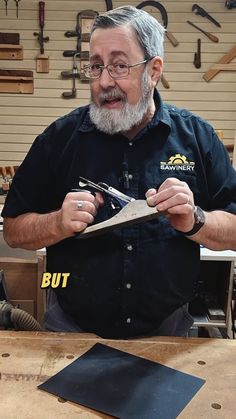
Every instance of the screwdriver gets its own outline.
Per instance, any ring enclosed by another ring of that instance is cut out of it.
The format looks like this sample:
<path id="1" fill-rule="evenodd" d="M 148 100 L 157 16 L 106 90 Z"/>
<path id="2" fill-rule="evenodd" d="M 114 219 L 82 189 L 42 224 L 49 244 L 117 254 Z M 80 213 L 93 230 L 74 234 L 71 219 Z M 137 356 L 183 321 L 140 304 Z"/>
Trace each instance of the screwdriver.
<path id="1" fill-rule="evenodd" d="M 193 23 L 191 21 L 187 20 L 187 23 L 194 27 L 195 28 L 203 33 L 213 42 L 219 42 L 219 41 L 218 37 L 217 37 L 209 32 L 205 31 Z"/>

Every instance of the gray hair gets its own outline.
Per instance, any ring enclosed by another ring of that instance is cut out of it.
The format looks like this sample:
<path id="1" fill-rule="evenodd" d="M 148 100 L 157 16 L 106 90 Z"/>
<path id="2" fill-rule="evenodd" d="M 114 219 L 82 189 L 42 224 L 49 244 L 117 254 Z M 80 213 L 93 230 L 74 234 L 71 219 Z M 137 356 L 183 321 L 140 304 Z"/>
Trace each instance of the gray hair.
<path id="1" fill-rule="evenodd" d="M 137 9 L 132 6 L 123 6 L 109 11 L 97 16 L 92 27 L 91 34 L 98 28 L 103 28 L 103 29 L 126 25 L 130 27 L 135 31 L 137 39 L 143 51 L 144 51 L 145 59 L 149 59 L 156 56 L 163 57 L 164 51 L 163 46 L 165 29 L 155 18 L 145 11 L 141 9 Z"/>

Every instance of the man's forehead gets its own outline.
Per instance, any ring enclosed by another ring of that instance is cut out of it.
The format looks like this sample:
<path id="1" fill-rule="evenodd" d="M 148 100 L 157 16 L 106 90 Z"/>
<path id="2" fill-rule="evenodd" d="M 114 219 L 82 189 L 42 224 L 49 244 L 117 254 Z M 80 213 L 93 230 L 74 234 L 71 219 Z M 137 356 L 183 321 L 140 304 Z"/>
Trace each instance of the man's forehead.
<path id="1" fill-rule="evenodd" d="M 115 58 L 121 56 L 128 57 L 128 51 L 120 50 L 113 50 L 109 52 L 109 56 L 112 58 Z M 100 54 L 98 53 L 93 53 L 95 54 L 90 54 L 90 58 L 95 59 L 100 57 Z"/>
<path id="2" fill-rule="evenodd" d="M 135 33 L 131 27 L 127 26 L 121 26 L 123 27 L 107 28 L 99 28 L 94 31 L 91 36 L 90 43 L 90 57 L 98 56 L 102 56 L 103 54 L 107 54 L 113 58 L 118 55 L 122 55 L 129 56 L 133 52 L 141 49 Z"/>

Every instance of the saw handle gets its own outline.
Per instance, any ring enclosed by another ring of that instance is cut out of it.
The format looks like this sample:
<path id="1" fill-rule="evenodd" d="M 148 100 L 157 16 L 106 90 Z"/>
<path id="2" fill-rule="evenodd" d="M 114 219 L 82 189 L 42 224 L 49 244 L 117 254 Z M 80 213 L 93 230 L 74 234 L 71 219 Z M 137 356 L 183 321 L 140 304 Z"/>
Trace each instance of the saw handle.
<path id="1" fill-rule="evenodd" d="M 161 82 L 164 87 L 164 88 L 169 89 L 170 87 L 169 83 L 163 74 L 161 76 Z"/>
<path id="2" fill-rule="evenodd" d="M 45 16 L 45 2 L 43 1 L 39 1 L 39 23 L 41 28 L 45 27 L 44 26 Z"/>
<path id="3" fill-rule="evenodd" d="M 172 33 L 166 30 L 165 35 L 166 33 L 166 36 L 171 43 L 174 47 L 178 46 L 179 44 L 178 40 L 176 39 Z"/>

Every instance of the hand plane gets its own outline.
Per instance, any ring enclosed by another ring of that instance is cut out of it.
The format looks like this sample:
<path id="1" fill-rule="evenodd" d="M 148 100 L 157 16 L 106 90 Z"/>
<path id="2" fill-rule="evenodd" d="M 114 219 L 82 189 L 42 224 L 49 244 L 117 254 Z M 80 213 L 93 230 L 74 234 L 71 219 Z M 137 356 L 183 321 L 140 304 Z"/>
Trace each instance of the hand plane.
<path id="1" fill-rule="evenodd" d="M 88 227 L 77 235 L 76 238 L 81 239 L 92 237 L 106 233 L 109 231 L 119 228 L 123 228 L 128 226 L 150 220 L 158 217 L 160 214 L 155 207 L 150 207 L 144 199 L 137 200 L 109 186 L 104 183 L 100 183 L 96 184 L 84 178 L 80 177 L 79 182 L 80 187 L 85 187 L 89 188 L 93 192 L 98 191 L 112 197 L 116 199 L 120 206 L 120 211 L 112 217 L 102 222 L 92 225 Z"/>

